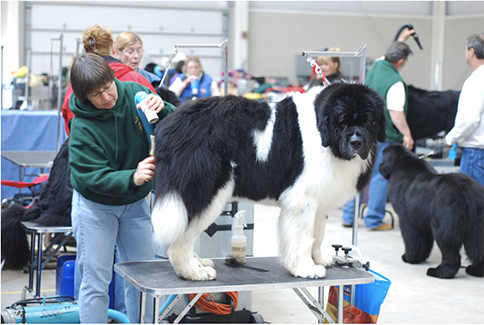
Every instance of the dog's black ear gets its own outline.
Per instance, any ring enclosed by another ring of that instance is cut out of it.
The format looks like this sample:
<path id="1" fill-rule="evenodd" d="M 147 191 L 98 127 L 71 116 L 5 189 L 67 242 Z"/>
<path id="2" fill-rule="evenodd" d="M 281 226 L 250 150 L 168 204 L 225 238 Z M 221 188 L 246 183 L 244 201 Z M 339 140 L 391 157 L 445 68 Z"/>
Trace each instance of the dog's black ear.
<path id="1" fill-rule="evenodd" d="M 329 116 L 325 115 L 320 120 L 318 127 L 320 134 L 322 142 L 322 146 L 324 147 L 328 147 L 331 143 L 331 129 Z"/>

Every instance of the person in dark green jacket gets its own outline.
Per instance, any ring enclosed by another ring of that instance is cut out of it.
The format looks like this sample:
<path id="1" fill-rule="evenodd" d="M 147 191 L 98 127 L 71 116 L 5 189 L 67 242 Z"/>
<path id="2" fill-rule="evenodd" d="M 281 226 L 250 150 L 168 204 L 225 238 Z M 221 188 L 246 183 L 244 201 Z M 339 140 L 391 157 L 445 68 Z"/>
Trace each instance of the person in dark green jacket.
<path id="1" fill-rule="evenodd" d="M 399 40 L 391 44 L 386 53 L 383 59 L 379 59 L 373 64 L 366 77 L 365 84 L 376 90 L 386 100 L 386 108 L 385 112 L 386 118 L 386 137 L 385 142 L 378 144 L 377 159 L 373 168 L 372 177 L 370 181 L 368 211 L 364 217 L 365 227 L 372 230 L 392 230 L 392 224 L 382 222 L 386 213 L 386 209 L 388 186 L 388 181 L 382 177 L 379 171 L 379 166 L 381 162 L 383 150 L 391 143 L 397 142 L 401 143 L 410 150 L 413 148 L 414 142 L 406 120 L 406 116 L 408 104 L 407 91 L 407 87 L 399 72 L 406 64 L 409 56 L 412 52 L 408 45 L 404 41 L 410 36 L 417 32 L 413 30 L 405 30 Z M 343 226 L 352 226 L 354 215 L 354 201 L 350 200 L 343 208 Z"/>
<path id="2" fill-rule="evenodd" d="M 113 259 L 116 245 L 118 257 L 121 262 L 154 259 L 150 210 L 146 198 L 152 189 L 155 170 L 154 159 L 149 153 L 150 145 L 138 113 L 134 95 L 139 91 L 147 92 L 147 106 L 162 119 L 176 109 L 147 88 L 135 82 L 121 82 L 115 78 L 114 71 L 102 57 L 88 53 L 77 58 L 72 67 L 71 80 L 74 96 L 71 97 L 69 105 L 75 116 L 72 121 L 69 145 L 69 161 L 71 169 L 71 182 L 74 188 L 72 203 L 72 222 L 74 235 L 77 242 L 76 275 L 76 297 L 79 303 L 80 323 L 107 323 L 109 302 L 108 289 L 113 273 Z M 128 317 L 131 323 L 139 323 L 140 295 L 132 285 L 125 284 L 125 298 Z"/>

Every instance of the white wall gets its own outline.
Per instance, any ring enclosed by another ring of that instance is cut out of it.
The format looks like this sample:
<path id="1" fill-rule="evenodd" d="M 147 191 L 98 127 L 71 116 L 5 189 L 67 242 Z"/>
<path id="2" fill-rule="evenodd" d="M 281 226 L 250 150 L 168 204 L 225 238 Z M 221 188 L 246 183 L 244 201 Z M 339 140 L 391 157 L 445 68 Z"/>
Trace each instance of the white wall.
<path id="1" fill-rule="evenodd" d="M 214 30 L 229 36 L 229 68 L 239 68 L 240 62 L 234 62 L 234 43 L 247 44 L 248 59 L 247 66 L 250 73 L 257 76 L 287 76 L 292 84 L 296 82 L 295 59 L 302 51 L 321 50 L 327 47 L 337 46 L 344 51 L 356 51 L 363 42 L 368 46 L 368 57 L 374 59 L 382 55 L 402 24 L 411 22 L 418 31 L 424 50 L 420 51 L 413 40 L 407 40 L 414 53 L 401 73 L 409 84 L 426 89 L 432 88 L 435 59 L 430 50 L 436 34 L 433 30 L 433 1 L 248 1 L 249 7 L 245 14 L 248 22 L 247 39 L 241 41 L 240 32 L 234 33 L 234 19 L 238 12 L 233 1 L 122 1 L 90 2 L 82 1 L 60 2 L 37 1 L 31 2 L 1 1 L 2 31 L 1 44 L 5 46 L 4 77 L 24 64 L 24 25 L 34 38 L 25 42 L 39 53 L 40 61 L 36 62 L 35 72 L 50 71 L 50 39 L 59 37 L 60 30 L 65 34 L 66 57 L 62 60 L 65 67 L 69 62 L 69 56 L 75 52 L 75 37 L 81 37 L 85 28 L 96 23 L 111 27 L 115 36 L 128 28 L 141 33 L 147 49 L 145 63 L 149 60 L 157 61 L 164 54 L 168 55 L 175 43 L 198 42 L 188 34 L 194 31 L 209 34 Z M 446 3 L 446 13 L 444 26 L 442 84 L 444 89 L 459 89 L 471 70 L 464 62 L 464 46 L 466 38 L 471 34 L 484 32 L 484 1 L 451 1 Z M 222 69 L 220 53 L 203 52 L 212 74 L 219 75 Z M 23 4 L 35 6 L 26 20 L 33 19 L 37 29 L 25 25 Z M 219 43 L 223 36 L 209 36 L 202 42 Z M 229 12 L 227 25 L 223 24 L 224 12 Z M 174 35 L 161 35 L 170 30 Z M 54 42 L 54 52 L 58 49 Z"/>
<path id="2" fill-rule="evenodd" d="M 303 51 L 317 51 L 329 47 L 337 47 L 346 52 L 356 51 L 364 42 L 368 46 L 367 56 L 373 60 L 383 55 L 399 28 L 406 23 L 411 23 L 418 31 L 423 50 L 419 49 L 415 42 L 410 38 L 407 42 L 414 53 L 401 73 L 406 82 L 427 90 L 435 86 L 433 69 L 435 62 L 431 52 L 432 39 L 437 34 L 433 30 L 433 1 L 427 1 L 374 1 L 303 1 L 298 2 L 258 1 L 250 3 L 249 34 L 249 67 L 253 75 L 286 75 L 292 84 L 296 82 L 294 58 Z M 442 89 L 460 89 L 464 80 L 472 72 L 465 62 L 464 47 L 466 39 L 471 33 L 484 33 L 484 2 L 480 1 L 447 2 L 446 16 L 444 18 L 444 29 L 442 73 Z"/>

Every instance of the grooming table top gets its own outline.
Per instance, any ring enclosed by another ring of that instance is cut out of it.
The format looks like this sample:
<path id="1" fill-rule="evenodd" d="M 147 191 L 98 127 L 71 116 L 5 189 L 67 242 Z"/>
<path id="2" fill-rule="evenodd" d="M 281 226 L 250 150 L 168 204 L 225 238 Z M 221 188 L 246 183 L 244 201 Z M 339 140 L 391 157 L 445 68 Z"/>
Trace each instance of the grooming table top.
<path id="1" fill-rule="evenodd" d="M 370 283 L 374 281 L 374 276 L 370 273 L 360 269 L 352 267 L 347 268 L 333 267 L 327 269 L 327 276 L 322 279 L 306 279 L 293 277 L 280 263 L 278 257 L 260 257 L 256 258 L 247 258 L 247 265 L 270 270 L 268 273 L 242 267 L 231 267 L 224 264 L 225 259 L 213 259 L 217 273 L 217 280 L 207 281 L 190 281 L 179 278 L 176 274 L 169 261 L 124 262 L 115 264 L 114 270 L 142 292 L 157 296 L 176 294 L 235 291 L 250 291 L 260 289 L 296 288 L 303 287 L 317 287 L 337 285 L 359 284 Z"/>
<path id="2" fill-rule="evenodd" d="M 57 153 L 56 151 L 2 151 L 1 155 L 8 160 L 21 167 L 36 167 L 45 168 L 52 167 L 53 161 Z"/>
<path id="3" fill-rule="evenodd" d="M 26 222 L 21 222 L 22 227 L 24 228 L 27 233 L 41 234 L 50 233 L 71 233 L 72 231 L 72 227 L 66 226 L 43 226 L 31 221 L 24 221 Z"/>

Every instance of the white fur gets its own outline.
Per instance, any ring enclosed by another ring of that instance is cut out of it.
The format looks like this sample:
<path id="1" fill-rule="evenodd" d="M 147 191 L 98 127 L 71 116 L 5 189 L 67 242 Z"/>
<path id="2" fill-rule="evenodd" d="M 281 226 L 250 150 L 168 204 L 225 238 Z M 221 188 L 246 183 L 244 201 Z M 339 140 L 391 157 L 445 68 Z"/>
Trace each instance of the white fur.
<path id="1" fill-rule="evenodd" d="M 270 105 L 272 110 L 270 119 L 267 124 L 265 129 L 262 131 L 255 130 L 253 135 L 254 141 L 254 145 L 256 149 L 256 156 L 257 160 L 262 162 L 267 161 L 268 157 L 272 144 L 273 131 L 274 125 L 276 118 L 276 110 L 274 105 Z"/>
<path id="2" fill-rule="evenodd" d="M 177 274 L 182 277 L 191 280 L 212 280 L 216 278 L 216 273 L 211 260 L 205 259 L 200 259 L 194 252 L 196 242 L 200 234 L 211 224 L 215 221 L 232 195 L 235 184 L 233 178 L 218 193 L 214 198 L 210 206 L 203 212 L 201 216 L 196 218 L 187 226 L 185 222 L 183 231 L 179 231 L 182 220 L 187 221 L 186 210 L 181 199 L 162 200 L 160 206 L 159 211 L 153 211 L 153 216 L 167 216 L 166 220 L 158 220 L 155 223 L 156 218 L 153 218 L 153 224 L 155 233 L 155 237 L 164 242 L 164 246 L 168 248 L 168 257 Z M 163 224 L 165 221 L 169 224 Z M 176 234 L 170 233 L 174 231 Z"/>

